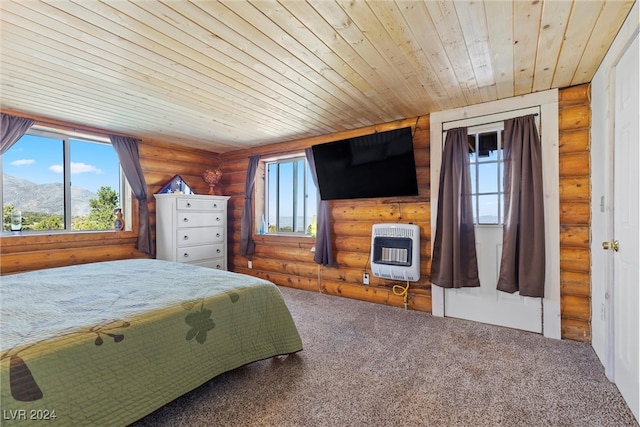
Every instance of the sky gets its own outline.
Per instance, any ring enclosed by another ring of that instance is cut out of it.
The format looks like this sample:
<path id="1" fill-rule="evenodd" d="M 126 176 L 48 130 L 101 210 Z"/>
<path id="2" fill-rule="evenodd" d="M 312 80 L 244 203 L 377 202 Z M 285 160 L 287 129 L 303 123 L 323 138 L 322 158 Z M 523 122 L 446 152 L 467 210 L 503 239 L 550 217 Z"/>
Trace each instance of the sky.
<path id="1" fill-rule="evenodd" d="M 2 169 L 4 174 L 28 180 L 38 184 L 63 183 L 63 145 L 61 140 L 31 135 L 25 135 L 8 150 L 2 157 Z M 71 185 L 95 192 L 102 186 L 108 186 L 117 191 L 119 187 L 119 165 L 117 155 L 111 146 L 107 144 L 90 143 L 71 140 Z"/>

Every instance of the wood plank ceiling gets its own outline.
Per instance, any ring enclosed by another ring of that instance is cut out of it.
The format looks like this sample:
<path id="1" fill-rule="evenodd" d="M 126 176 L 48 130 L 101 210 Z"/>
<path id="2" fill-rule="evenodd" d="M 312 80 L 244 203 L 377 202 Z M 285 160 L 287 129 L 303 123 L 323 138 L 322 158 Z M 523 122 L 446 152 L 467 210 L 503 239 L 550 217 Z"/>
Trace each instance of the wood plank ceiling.
<path id="1" fill-rule="evenodd" d="M 341 131 L 553 88 L 566 87 L 590 81 L 634 2 L 630 1 L 377 1 L 326 0 L 192 1 L 1 0 L 0 105 L 3 111 L 21 112 L 119 133 L 223 152 Z"/>

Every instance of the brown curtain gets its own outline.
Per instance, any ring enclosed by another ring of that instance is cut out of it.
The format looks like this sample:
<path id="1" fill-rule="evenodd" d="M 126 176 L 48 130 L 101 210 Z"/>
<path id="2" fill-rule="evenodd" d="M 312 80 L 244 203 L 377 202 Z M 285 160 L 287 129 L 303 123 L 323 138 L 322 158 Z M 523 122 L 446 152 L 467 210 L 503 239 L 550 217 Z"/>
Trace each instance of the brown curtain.
<path id="1" fill-rule="evenodd" d="M 545 257 L 544 203 L 542 173 L 541 146 L 533 114 L 504 121 L 504 143 L 505 163 L 504 172 L 505 214 L 502 255 L 499 280 L 496 289 L 511 293 L 519 291 L 521 296 L 544 297 Z"/>
<path id="2" fill-rule="evenodd" d="M 145 178 L 139 161 L 138 140 L 127 137 L 111 135 L 110 138 L 112 145 L 118 156 L 121 166 L 129 184 L 135 196 L 139 203 L 139 231 L 136 246 L 137 249 L 148 254 L 154 255 L 155 251 L 153 246 L 150 227 L 149 212 L 147 197 L 147 187 Z"/>
<path id="3" fill-rule="evenodd" d="M 317 231 L 315 245 L 314 261 L 318 264 L 323 265 L 333 265 L 334 263 L 331 238 L 329 200 L 319 200 L 317 211 Z M 312 173 L 313 180 L 317 188 L 319 188 L 313 152 L 313 148 L 304 149 L 306 158 Z"/>
<path id="4" fill-rule="evenodd" d="M 436 226 L 431 271 L 431 282 L 441 287 L 447 288 L 476 287 L 480 286 L 478 274 L 471 190 L 468 137 L 467 127 L 452 129 L 447 132 L 441 168 Z"/>
<path id="5" fill-rule="evenodd" d="M 252 237 L 254 231 L 252 207 L 253 192 L 257 170 L 259 164 L 260 156 L 250 156 L 245 185 L 245 201 L 241 221 L 240 254 L 243 256 L 253 255 L 255 252 L 255 243 Z"/>
<path id="6" fill-rule="evenodd" d="M 35 120 L 31 119 L 13 116 L 1 112 L 1 124 L 0 129 L 1 133 L 0 148 L 0 155 L 5 153 L 10 147 L 22 137 L 35 122 Z"/>

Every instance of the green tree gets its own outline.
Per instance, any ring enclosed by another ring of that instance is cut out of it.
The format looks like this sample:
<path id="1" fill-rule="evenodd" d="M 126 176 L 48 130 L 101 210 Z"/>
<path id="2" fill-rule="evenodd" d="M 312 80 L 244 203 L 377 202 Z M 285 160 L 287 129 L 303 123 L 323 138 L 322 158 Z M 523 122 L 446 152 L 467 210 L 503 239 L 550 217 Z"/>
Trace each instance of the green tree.
<path id="1" fill-rule="evenodd" d="M 37 222 L 33 223 L 29 228 L 35 230 L 59 230 L 64 228 L 63 220 L 61 215 L 52 214 L 43 217 Z"/>
<path id="2" fill-rule="evenodd" d="M 113 228 L 114 218 L 114 209 L 118 207 L 119 203 L 118 196 L 116 191 L 107 186 L 103 186 L 98 190 L 96 198 L 90 199 L 89 203 L 91 210 L 87 217 L 75 218 L 72 225 L 72 229 L 77 230 L 105 230 Z"/>
<path id="3" fill-rule="evenodd" d="M 23 231 L 28 230 L 59 230 L 64 229 L 64 225 L 63 216 L 58 214 L 52 214 L 37 212 L 30 212 L 22 211 L 22 219 Z"/>
<path id="4" fill-rule="evenodd" d="M 3 207 L 3 230 L 8 231 L 10 228 L 10 214 L 11 212 L 14 208 L 14 204 L 9 204 L 4 206 Z"/>

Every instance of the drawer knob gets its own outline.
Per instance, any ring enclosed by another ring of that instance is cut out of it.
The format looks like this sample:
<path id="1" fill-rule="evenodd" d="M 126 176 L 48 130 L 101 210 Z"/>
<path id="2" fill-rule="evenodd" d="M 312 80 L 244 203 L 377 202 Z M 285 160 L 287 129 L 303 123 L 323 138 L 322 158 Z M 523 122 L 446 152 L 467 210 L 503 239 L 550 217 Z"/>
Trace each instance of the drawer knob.
<path id="1" fill-rule="evenodd" d="M 182 238 L 185 240 L 189 240 L 189 236 L 187 235 L 186 235 Z"/>
<path id="2" fill-rule="evenodd" d="M 186 258 L 190 257 L 189 256 L 189 254 L 188 253 L 184 253 L 183 257 L 184 256 Z"/>
<path id="3" fill-rule="evenodd" d="M 189 202 L 187 202 L 186 207 L 189 207 L 187 208 L 191 207 L 191 203 Z"/>
<path id="4" fill-rule="evenodd" d="M 220 221 L 220 218 L 218 217 L 216 217 L 216 221 Z"/>
<path id="5" fill-rule="evenodd" d="M 221 250 L 219 249 L 216 250 L 217 253 L 221 253 Z"/>
<path id="6" fill-rule="evenodd" d="M 220 233 L 216 233 L 216 237 L 220 237 L 221 236 Z"/>
<path id="7" fill-rule="evenodd" d="M 184 217 L 183 220 L 183 222 L 189 222 L 189 219 L 186 217 Z"/>
<path id="8" fill-rule="evenodd" d="M 213 206 L 215 208 L 219 207 L 218 206 L 217 203 L 214 203 Z"/>
<path id="9" fill-rule="evenodd" d="M 217 264 L 219 265 L 216 265 L 217 270 L 218 269 L 221 269 L 221 265 Z"/>

